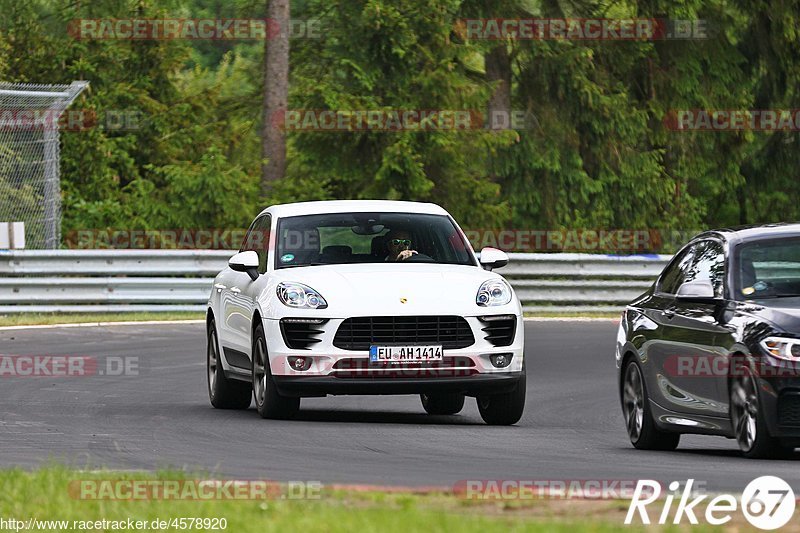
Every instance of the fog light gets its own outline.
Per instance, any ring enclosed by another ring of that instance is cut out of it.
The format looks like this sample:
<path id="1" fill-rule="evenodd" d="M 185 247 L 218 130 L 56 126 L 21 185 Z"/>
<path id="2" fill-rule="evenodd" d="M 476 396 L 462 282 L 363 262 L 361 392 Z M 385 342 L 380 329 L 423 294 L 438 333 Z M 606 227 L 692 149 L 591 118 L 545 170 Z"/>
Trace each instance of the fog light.
<path id="1" fill-rule="evenodd" d="M 504 368 L 510 365 L 513 355 L 512 353 L 502 353 L 490 355 L 490 360 L 493 366 L 497 368 Z"/>
<path id="2" fill-rule="evenodd" d="M 305 371 L 309 369 L 313 360 L 309 357 L 288 357 L 288 361 L 291 368 L 296 371 Z"/>

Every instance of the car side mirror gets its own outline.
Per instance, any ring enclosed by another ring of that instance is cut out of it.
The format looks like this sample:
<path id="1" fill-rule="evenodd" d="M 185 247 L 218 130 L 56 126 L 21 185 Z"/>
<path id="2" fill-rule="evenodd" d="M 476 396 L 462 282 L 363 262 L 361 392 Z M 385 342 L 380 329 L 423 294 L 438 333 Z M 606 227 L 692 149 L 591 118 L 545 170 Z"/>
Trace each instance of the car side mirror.
<path id="1" fill-rule="evenodd" d="M 508 256 L 504 251 L 490 247 L 484 247 L 480 253 L 480 263 L 484 269 L 490 271 L 496 268 L 500 268 L 506 265 L 509 260 Z"/>
<path id="2" fill-rule="evenodd" d="M 696 280 L 682 283 L 677 291 L 676 298 L 683 301 L 705 303 L 717 303 L 721 301 L 715 294 L 713 286 L 710 280 Z"/>
<path id="3" fill-rule="evenodd" d="M 258 254 L 254 251 L 250 250 L 237 253 L 229 259 L 228 266 L 233 270 L 239 272 L 246 272 L 250 277 L 254 282 L 259 276 L 259 259 Z"/>

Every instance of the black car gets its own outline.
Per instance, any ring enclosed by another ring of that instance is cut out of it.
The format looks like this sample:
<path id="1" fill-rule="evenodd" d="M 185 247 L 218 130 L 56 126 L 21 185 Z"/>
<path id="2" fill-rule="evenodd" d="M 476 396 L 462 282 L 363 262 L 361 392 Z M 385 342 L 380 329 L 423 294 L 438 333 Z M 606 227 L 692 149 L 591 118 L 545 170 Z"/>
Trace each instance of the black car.
<path id="1" fill-rule="evenodd" d="M 744 456 L 755 458 L 785 457 L 800 445 L 800 224 L 777 224 L 710 231 L 698 235 L 674 256 L 650 289 L 627 306 L 619 326 L 616 351 L 620 398 L 630 440 L 637 449 L 675 450 L 683 433 L 717 435 L 736 439 Z"/>

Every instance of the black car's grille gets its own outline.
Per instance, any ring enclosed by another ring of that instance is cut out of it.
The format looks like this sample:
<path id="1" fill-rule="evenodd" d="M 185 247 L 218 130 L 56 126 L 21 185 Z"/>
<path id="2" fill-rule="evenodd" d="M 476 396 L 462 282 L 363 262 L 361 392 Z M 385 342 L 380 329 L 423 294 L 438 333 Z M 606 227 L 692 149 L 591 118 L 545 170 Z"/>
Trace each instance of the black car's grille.
<path id="1" fill-rule="evenodd" d="M 778 421 L 779 425 L 783 426 L 800 427 L 800 393 L 790 393 L 781 395 L 778 401 Z"/>
<path id="2" fill-rule="evenodd" d="M 487 334 L 484 338 L 496 347 L 510 346 L 514 340 L 516 328 L 516 316 L 512 315 L 497 315 L 495 316 L 486 316 L 479 318 L 484 325 L 481 329 Z"/>
<path id="3" fill-rule="evenodd" d="M 390 316 L 386 317 L 363 317 L 349 318 L 343 321 L 338 330 L 332 344 L 340 349 L 351 350 L 368 350 L 370 345 L 393 344 L 404 344 L 408 345 L 419 344 L 441 345 L 445 349 L 455 349 L 468 347 L 474 344 L 474 338 L 470 327 L 464 318 L 457 316 Z"/>
<path id="4" fill-rule="evenodd" d="M 312 345 L 322 341 L 317 337 L 324 332 L 319 328 L 327 322 L 327 320 L 319 319 L 285 318 L 280 320 L 280 327 L 283 339 L 287 347 L 291 349 L 302 350 L 309 349 Z"/>

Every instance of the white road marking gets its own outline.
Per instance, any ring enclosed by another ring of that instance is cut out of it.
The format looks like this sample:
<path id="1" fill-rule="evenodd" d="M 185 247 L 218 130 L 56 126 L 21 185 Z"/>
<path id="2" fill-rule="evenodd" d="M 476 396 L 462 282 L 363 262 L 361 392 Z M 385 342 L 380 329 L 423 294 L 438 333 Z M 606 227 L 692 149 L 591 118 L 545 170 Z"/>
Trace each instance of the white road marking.
<path id="1" fill-rule="evenodd" d="M 66 323 L 68 324 L 33 325 L 4 326 L 0 327 L 0 331 L 31 329 L 77 328 L 82 327 L 98 327 L 119 326 L 142 325 L 157 325 L 204 324 L 206 320 L 200 319 L 194 319 L 190 320 L 147 321 L 132 321 L 110 322 Z"/>

